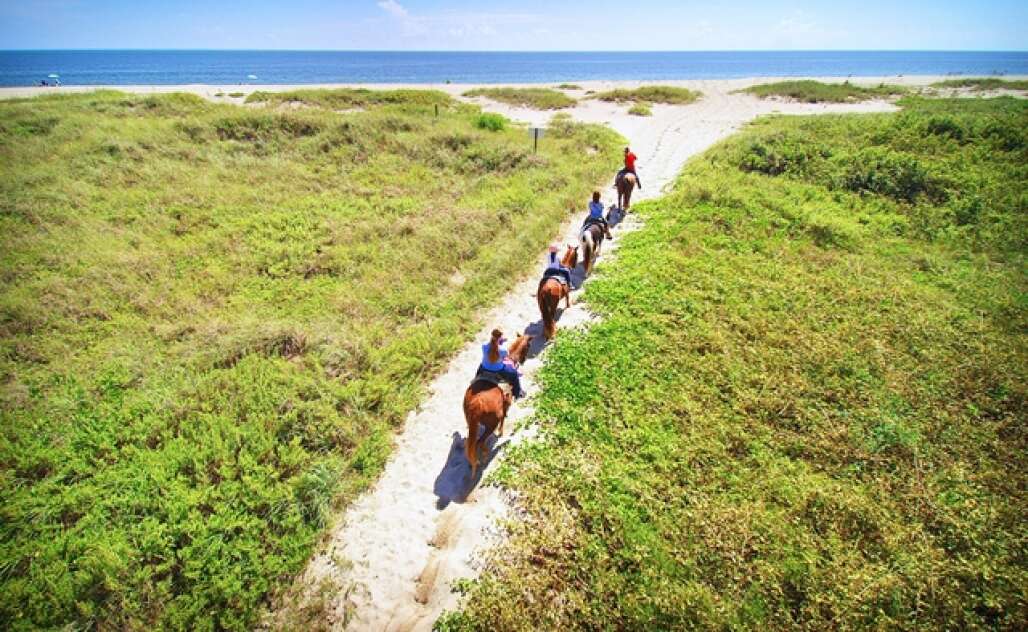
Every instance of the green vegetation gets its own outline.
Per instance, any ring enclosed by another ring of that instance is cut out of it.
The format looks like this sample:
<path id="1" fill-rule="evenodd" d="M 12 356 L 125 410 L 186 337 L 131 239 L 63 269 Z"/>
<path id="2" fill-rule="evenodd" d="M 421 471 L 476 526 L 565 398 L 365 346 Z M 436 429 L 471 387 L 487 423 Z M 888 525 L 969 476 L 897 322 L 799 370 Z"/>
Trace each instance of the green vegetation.
<path id="1" fill-rule="evenodd" d="M 484 97 L 518 107 L 526 107 L 541 110 L 561 109 L 575 106 L 577 102 L 575 99 L 555 90 L 544 88 L 524 88 L 500 87 L 498 88 L 478 88 L 462 93 L 466 97 Z"/>
<path id="2" fill-rule="evenodd" d="M 256 91 L 247 96 L 246 103 L 263 103 L 272 104 L 295 103 L 331 109 L 353 109 L 387 105 L 426 106 L 452 106 L 454 102 L 446 93 L 434 90 L 401 89 L 391 90 L 377 90 L 346 88 L 337 89 L 305 89 L 283 92 Z"/>
<path id="3" fill-rule="evenodd" d="M 953 79 L 937 82 L 932 84 L 933 87 L 953 88 L 972 88 L 979 91 L 1004 89 L 1015 90 L 1028 90 L 1028 80 L 1008 80 L 992 77 L 986 78 L 967 78 Z"/>
<path id="4" fill-rule="evenodd" d="M 651 116 L 652 112 L 651 108 L 649 104 L 644 102 L 637 102 L 630 107 L 628 111 L 629 114 L 639 116 Z"/>
<path id="5" fill-rule="evenodd" d="M 753 94 L 761 98 L 778 96 L 809 103 L 827 102 L 838 103 L 868 100 L 868 99 L 885 98 L 904 94 L 908 91 L 900 86 L 881 84 L 875 87 L 864 87 L 855 85 L 847 81 L 840 84 L 832 83 L 828 84 L 811 80 L 796 80 L 754 85 L 738 91 Z"/>
<path id="6" fill-rule="evenodd" d="M 239 98 L 245 96 L 245 92 L 233 92 L 228 94 L 229 97 L 235 98 Z"/>
<path id="7" fill-rule="evenodd" d="M 544 439 L 516 449 L 493 477 L 516 491 L 526 512 L 478 582 L 463 586 L 466 609 L 439 622 L 443 630 L 914 629 L 1022 629 L 1028 617 L 1025 508 L 1028 504 L 1028 364 L 1025 256 L 1028 251 L 1028 103 L 1015 99 L 926 101 L 912 98 L 898 114 L 767 118 L 688 164 L 672 195 L 636 206 L 646 224 L 622 239 L 616 262 L 586 287 L 586 299 L 605 318 L 584 332 L 562 331 L 544 366 L 537 411 Z"/>
<path id="8" fill-rule="evenodd" d="M 579 85 L 570 83 L 562 83 L 557 86 L 558 89 L 569 90 L 579 90 L 583 89 Z"/>
<path id="9" fill-rule="evenodd" d="M 653 85 L 655 86 L 645 86 L 635 89 L 618 89 L 597 93 L 592 97 L 600 100 L 619 103 L 630 102 L 640 102 L 674 104 L 688 104 L 696 101 L 703 95 L 699 92 L 679 87 Z"/>
<path id="10" fill-rule="evenodd" d="M 522 130 L 480 131 L 475 107 L 457 104 L 434 115 L 423 93 L 301 92 L 304 102 L 334 108 L 342 104 L 385 104 L 347 115 L 313 107 L 292 111 L 211 103 L 191 95 L 136 96 L 106 91 L 0 101 L 0 629 L 251 629 L 263 600 L 293 581 L 333 512 L 376 478 L 389 449 L 391 435 L 421 398 L 426 383 L 479 326 L 477 311 L 508 290 L 544 247 L 572 204 L 582 201 L 618 158 L 619 137 L 601 127 L 566 123 L 552 131 L 536 156 Z"/>
<path id="11" fill-rule="evenodd" d="M 492 113 L 481 113 L 476 119 L 476 126 L 480 129 L 486 129 L 492 131 L 501 131 L 505 129 L 507 125 L 507 119 L 500 114 Z"/>

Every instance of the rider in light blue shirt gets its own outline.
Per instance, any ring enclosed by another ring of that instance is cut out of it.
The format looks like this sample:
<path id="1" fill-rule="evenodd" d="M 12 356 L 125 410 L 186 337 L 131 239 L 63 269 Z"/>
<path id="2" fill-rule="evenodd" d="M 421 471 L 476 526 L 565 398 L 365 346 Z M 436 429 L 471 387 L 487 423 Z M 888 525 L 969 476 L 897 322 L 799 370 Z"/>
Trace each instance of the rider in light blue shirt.
<path id="1" fill-rule="evenodd" d="M 558 246 L 551 246 L 549 249 L 549 262 L 544 273 L 544 278 L 548 273 L 555 272 L 559 274 L 563 277 L 567 285 L 571 286 L 572 271 L 567 267 L 563 265 L 557 257 L 558 253 Z"/>
<path id="2" fill-rule="evenodd" d="M 607 238 L 612 240 L 612 236 L 608 223 L 603 215 L 604 207 L 600 199 L 600 191 L 594 191 L 592 200 L 589 204 L 589 215 L 582 227 L 584 227 L 591 223 L 597 223 L 601 225 Z"/>
<path id="3" fill-rule="evenodd" d="M 508 352 L 503 346 L 506 341 L 500 330 L 494 329 L 489 343 L 482 345 L 482 355 L 481 369 L 502 374 L 508 377 L 511 383 L 514 397 L 519 398 L 524 395 L 520 383 L 520 375 L 516 363 L 508 357 Z"/>

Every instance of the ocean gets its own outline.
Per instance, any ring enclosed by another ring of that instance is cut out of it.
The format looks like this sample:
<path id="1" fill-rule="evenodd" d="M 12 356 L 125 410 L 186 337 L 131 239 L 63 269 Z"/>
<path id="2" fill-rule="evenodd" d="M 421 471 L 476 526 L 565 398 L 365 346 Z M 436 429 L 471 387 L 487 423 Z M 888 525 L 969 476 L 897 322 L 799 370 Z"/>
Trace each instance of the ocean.
<path id="1" fill-rule="evenodd" d="M 64 85 L 286 84 L 353 83 L 541 83 L 595 79 L 624 80 L 714 79 L 768 76 L 847 76 L 1028 74 L 1028 52 L 865 51 L 626 52 L 406 52 L 165 50 L 39 50 L 35 51 L 0 51 L 0 86 L 31 86 L 56 74 Z"/>

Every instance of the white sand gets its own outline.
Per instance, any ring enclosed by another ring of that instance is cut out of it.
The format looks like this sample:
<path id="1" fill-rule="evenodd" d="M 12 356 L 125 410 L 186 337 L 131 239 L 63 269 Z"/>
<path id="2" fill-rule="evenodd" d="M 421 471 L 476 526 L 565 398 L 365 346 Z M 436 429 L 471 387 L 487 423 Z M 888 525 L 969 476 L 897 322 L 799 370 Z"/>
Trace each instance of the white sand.
<path id="1" fill-rule="evenodd" d="M 501 303 L 482 317 L 483 329 L 452 361 L 447 369 L 431 383 L 429 397 L 419 409 L 410 413 L 380 480 L 342 515 L 298 581 L 287 603 L 266 622 L 274 628 L 297 606 L 325 600 L 323 626 L 359 630 L 429 630 L 442 611 L 456 607 L 458 598 L 451 590 L 454 580 L 476 576 L 476 549 L 496 543 L 498 517 L 513 515 L 514 500 L 495 487 L 474 487 L 462 450 L 465 430 L 461 399 L 480 359 L 479 346 L 494 326 L 509 333 L 524 330 L 541 333 L 535 295 L 538 276 L 546 259 L 542 254 L 537 269 L 525 277 Z M 729 135 L 755 117 L 774 112 L 790 114 L 887 111 L 895 107 L 884 100 L 842 105 L 790 103 L 730 93 L 742 87 L 775 78 L 740 80 L 647 82 L 684 86 L 704 92 L 701 101 L 685 106 L 654 105 L 651 118 L 627 115 L 627 106 L 588 100 L 567 111 L 578 120 L 607 124 L 627 138 L 639 159 L 638 166 L 644 189 L 637 191 L 636 201 L 656 196 L 676 177 L 686 160 Z M 319 86 L 137 86 L 114 88 L 131 92 L 190 91 L 214 100 L 239 101 L 214 94 Z M 502 444 L 530 439 L 534 430 L 523 422 L 531 416 L 530 402 L 514 404 L 506 428 L 513 436 L 494 443 L 495 457 L 486 469 L 492 469 L 503 457 Z M 506 106 L 484 99 L 465 99 L 519 120 L 542 126 L 554 113 Z M 576 304 L 560 316 L 559 327 L 585 326 L 593 317 L 583 304 Z M 0 98 L 89 90 L 95 88 L 1 88 Z M 941 77 L 852 78 L 855 83 L 876 84 L 882 81 L 923 87 Z M 543 350 L 541 335 L 524 368 L 526 389 L 531 393 Z M 605 245 L 599 272 L 613 261 L 612 253 L 622 235 L 636 227 L 631 216 L 615 230 L 615 241 Z M 585 91 L 638 86 L 640 82 L 577 82 L 584 90 L 571 93 L 582 97 Z M 582 212 L 563 226 L 555 240 L 576 244 Z M 432 85 L 456 97 L 473 85 Z M 601 190 L 608 205 L 615 201 L 609 182 Z M 329 592 L 318 591 L 326 579 L 331 582 Z"/>

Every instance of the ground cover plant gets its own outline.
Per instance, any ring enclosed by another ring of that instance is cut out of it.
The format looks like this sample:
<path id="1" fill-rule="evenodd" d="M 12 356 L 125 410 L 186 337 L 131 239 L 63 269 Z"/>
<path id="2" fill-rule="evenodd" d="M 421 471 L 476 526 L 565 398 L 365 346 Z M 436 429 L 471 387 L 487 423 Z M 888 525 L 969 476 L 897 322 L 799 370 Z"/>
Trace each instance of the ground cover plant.
<path id="1" fill-rule="evenodd" d="M 434 90 L 406 89 L 384 90 L 374 90 L 359 88 L 339 88 L 337 89 L 302 89 L 282 92 L 264 91 L 255 91 L 246 98 L 245 103 L 262 103 L 273 104 L 296 103 L 333 109 L 350 109 L 384 105 L 435 106 L 448 106 L 453 104 L 453 100 L 445 92 Z"/>
<path id="2" fill-rule="evenodd" d="M 938 82 L 932 84 L 933 87 L 952 88 L 972 88 L 979 91 L 990 90 L 1008 89 L 1013 90 L 1028 90 L 1028 80 L 1009 80 L 993 77 L 986 78 L 969 78 L 951 79 Z"/>
<path id="3" fill-rule="evenodd" d="M 761 98 L 782 97 L 809 103 L 827 102 L 836 103 L 850 102 L 886 98 L 904 94 L 908 91 L 901 86 L 882 84 L 872 87 L 854 85 L 848 81 L 841 83 L 827 83 L 811 80 L 795 80 L 753 85 L 738 91 L 753 94 Z"/>
<path id="4" fill-rule="evenodd" d="M 518 107 L 525 107 L 542 110 L 562 109 L 575 106 L 577 101 L 563 93 L 556 90 L 545 88 L 525 88 L 500 87 L 496 88 L 480 88 L 467 91 L 462 94 L 467 97 L 484 97 Z"/>
<path id="5" fill-rule="evenodd" d="M 634 207 L 646 224 L 622 239 L 616 262 L 586 287 L 586 300 L 604 318 L 584 332 L 563 330 L 547 358 L 536 408 L 543 438 L 513 451 L 493 479 L 515 490 L 526 511 L 479 581 L 462 585 L 464 610 L 441 619 L 442 630 L 905 629 L 1023 629 L 1028 618 L 1025 508 L 1028 504 L 1028 392 L 1026 280 L 1028 177 L 1028 103 L 1014 99 L 909 101 L 899 114 L 764 118 L 687 165 L 672 194 Z"/>
<path id="6" fill-rule="evenodd" d="M 358 93 L 366 111 L 338 114 L 339 93 L 302 92 L 307 108 L 292 110 L 210 103 L 192 95 L 132 96 L 110 91 L 0 101 L 0 629 L 250 629 L 266 597 L 292 582 L 333 513 L 378 475 L 394 431 L 422 396 L 423 387 L 480 325 L 477 310 L 508 290 L 546 244 L 572 204 L 579 206 L 618 158 L 619 137 L 601 127 L 564 122 L 549 133 L 536 156 L 522 129 L 479 130 L 477 107 L 453 104 L 434 113 L 435 98 L 400 98 Z"/>
<path id="7" fill-rule="evenodd" d="M 634 89 L 617 89 L 596 93 L 591 97 L 604 101 L 621 103 L 630 102 L 660 103 L 682 105 L 694 102 L 703 95 L 699 92 L 679 87 L 654 85 L 652 86 L 644 86 Z"/>
<path id="8" fill-rule="evenodd" d="M 652 116 L 652 110 L 649 104 L 643 102 L 639 102 L 634 104 L 629 108 L 628 113 L 632 115 L 639 116 Z"/>
<path id="9" fill-rule="evenodd" d="M 568 83 L 562 83 L 557 86 L 558 89 L 567 90 L 581 90 L 581 86 L 576 84 Z"/>

